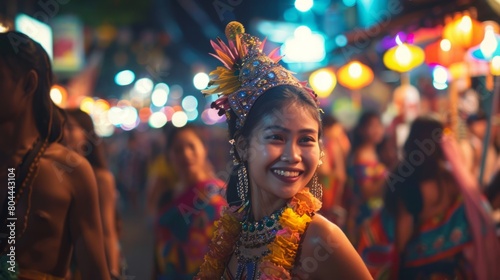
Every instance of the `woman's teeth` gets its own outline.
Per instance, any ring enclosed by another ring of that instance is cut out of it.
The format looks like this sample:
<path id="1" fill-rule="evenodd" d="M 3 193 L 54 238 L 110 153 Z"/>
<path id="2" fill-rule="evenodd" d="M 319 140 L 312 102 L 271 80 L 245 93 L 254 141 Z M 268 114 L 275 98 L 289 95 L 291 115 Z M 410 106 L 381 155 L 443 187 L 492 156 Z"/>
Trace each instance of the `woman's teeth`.
<path id="1" fill-rule="evenodd" d="M 281 176 L 288 177 L 295 177 L 299 176 L 300 172 L 294 171 L 275 170 L 273 172 Z"/>

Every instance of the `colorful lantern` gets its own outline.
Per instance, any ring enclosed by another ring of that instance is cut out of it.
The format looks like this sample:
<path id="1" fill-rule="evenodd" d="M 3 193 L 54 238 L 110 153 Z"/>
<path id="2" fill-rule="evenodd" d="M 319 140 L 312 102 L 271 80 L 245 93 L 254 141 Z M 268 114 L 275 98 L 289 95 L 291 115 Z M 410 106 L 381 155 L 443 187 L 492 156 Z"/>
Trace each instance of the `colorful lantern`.
<path id="1" fill-rule="evenodd" d="M 331 94 L 335 87 L 337 83 L 337 79 L 334 71 L 328 68 L 324 68 L 315 71 L 310 75 L 309 79 L 309 83 L 311 87 L 320 98 L 326 98 Z"/>
<path id="2" fill-rule="evenodd" d="M 423 50 L 419 46 L 411 45 L 406 43 L 402 43 L 390 49 L 384 54 L 383 59 L 384 63 L 386 67 L 394 71 L 402 73 L 407 72 L 418 66 L 424 62 L 425 55 Z"/>
<path id="3" fill-rule="evenodd" d="M 495 33 L 493 26 L 485 26 L 485 35 L 479 46 L 474 47 L 470 51 L 473 58 L 486 61 L 490 61 L 494 56 L 500 56 L 500 36 Z"/>
<path id="4" fill-rule="evenodd" d="M 453 45 L 467 49 L 474 46 L 480 44 L 484 37 L 484 27 L 482 23 L 470 17 L 469 12 L 464 12 L 463 14 L 459 13 L 455 14 L 454 19 L 448 19 L 443 30 L 443 38 L 448 39 L 451 43 Z"/>
<path id="5" fill-rule="evenodd" d="M 432 66 L 439 65 L 446 67 L 448 67 L 454 63 L 463 62 L 465 54 L 465 52 L 463 48 L 452 45 L 448 39 L 443 39 L 433 43 L 429 45 L 425 48 L 425 61 L 428 65 Z"/>
<path id="6" fill-rule="evenodd" d="M 338 76 L 338 82 L 343 86 L 349 89 L 353 90 L 357 90 L 362 88 L 368 85 L 372 82 L 374 78 L 374 74 L 372 70 L 367 66 L 363 64 L 358 61 L 352 61 L 340 68 L 337 74 Z"/>

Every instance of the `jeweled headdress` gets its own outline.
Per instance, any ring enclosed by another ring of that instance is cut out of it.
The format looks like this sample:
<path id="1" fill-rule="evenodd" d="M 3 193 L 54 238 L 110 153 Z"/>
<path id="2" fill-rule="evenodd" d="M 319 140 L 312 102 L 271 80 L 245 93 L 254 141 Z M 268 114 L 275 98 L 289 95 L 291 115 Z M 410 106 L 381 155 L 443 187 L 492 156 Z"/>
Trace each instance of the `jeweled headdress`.
<path id="1" fill-rule="evenodd" d="M 217 54 L 210 54 L 220 60 L 224 66 L 220 66 L 210 73 L 211 79 L 207 88 L 201 92 L 206 95 L 213 94 L 218 94 L 220 98 L 212 103 L 212 108 L 219 109 L 219 115 L 225 114 L 228 119 L 230 118 L 229 111 L 233 111 L 237 117 L 236 124 L 237 129 L 242 128 L 245 122 L 248 113 L 259 96 L 268 89 L 281 85 L 291 85 L 304 88 L 308 92 L 316 99 L 316 96 L 312 90 L 306 87 L 306 82 L 301 82 L 292 75 L 293 74 L 278 63 L 282 57 L 278 55 L 278 47 L 266 55 L 263 51 L 266 39 L 262 43 L 257 37 L 246 34 L 242 24 L 234 21 L 229 23 L 226 27 L 225 33 L 228 40 L 228 44 L 224 43 L 220 38 L 217 38 L 217 42 L 211 41 L 212 46 Z"/>

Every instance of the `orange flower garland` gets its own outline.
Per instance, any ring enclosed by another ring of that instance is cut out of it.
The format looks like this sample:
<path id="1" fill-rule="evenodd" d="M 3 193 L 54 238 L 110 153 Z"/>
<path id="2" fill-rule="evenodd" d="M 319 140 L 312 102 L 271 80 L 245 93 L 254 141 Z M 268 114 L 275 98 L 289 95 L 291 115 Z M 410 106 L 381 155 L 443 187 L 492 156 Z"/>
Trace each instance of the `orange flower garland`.
<path id="1" fill-rule="evenodd" d="M 273 242 L 266 246 L 271 252 L 264 257 L 258 266 L 261 280 L 291 279 L 290 271 L 293 267 L 301 237 L 305 231 L 308 223 L 311 222 L 313 214 L 321 208 L 321 202 L 310 193 L 307 187 L 291 199 L 279 220 L 281 228 L 277 233 Z M 232 207 L 225 210 L 220 220 L 215 223 L 215 232 L 207 254 L 198 274 L 194 279 L 220 279 L 224 272 L 227 263 L 237 241 L 241 230 L 241 222 L 243 218 L 242 207 Z"/>

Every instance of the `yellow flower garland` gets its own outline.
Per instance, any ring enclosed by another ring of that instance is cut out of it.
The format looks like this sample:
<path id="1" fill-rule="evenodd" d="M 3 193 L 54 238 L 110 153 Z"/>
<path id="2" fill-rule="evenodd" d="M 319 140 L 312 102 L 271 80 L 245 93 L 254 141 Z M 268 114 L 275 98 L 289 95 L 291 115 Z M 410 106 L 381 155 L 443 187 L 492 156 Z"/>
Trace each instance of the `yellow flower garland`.
<path id="1" fill-rule="evenodd" d="M 258 267 L 261 274 L 260 280 L 292 279 L 290 272 L 293 267 L 301 237 L 305 231 L 308 223 L 311 222 L 313 214 L 321 208 L 321 202 L 311 194 L 307 187 L 291 199 L 279 220 L 282 229 L 277 232 L 275 240 L 266 246 L 271 252 L 263 258 Z M 220 220 L 215 223 L 215 231 L 209 248 L 209 252 L 205 255 L 203 263 L 198 274 L 194 279 L 220 279 L 224 272 L 227 263 L 233 251 L 235 243 L 237 242 L 241 229 L 241 222 L 243 218 L 242 207 L 230 207 L 225 210 Z"/>

